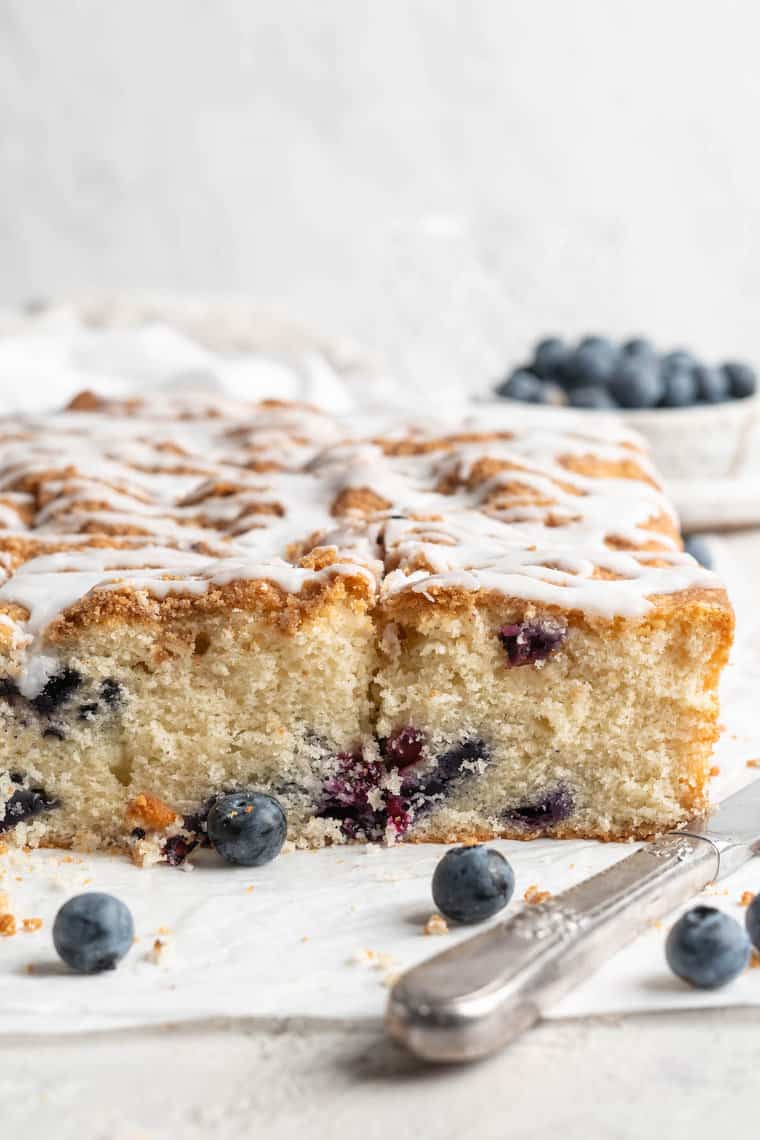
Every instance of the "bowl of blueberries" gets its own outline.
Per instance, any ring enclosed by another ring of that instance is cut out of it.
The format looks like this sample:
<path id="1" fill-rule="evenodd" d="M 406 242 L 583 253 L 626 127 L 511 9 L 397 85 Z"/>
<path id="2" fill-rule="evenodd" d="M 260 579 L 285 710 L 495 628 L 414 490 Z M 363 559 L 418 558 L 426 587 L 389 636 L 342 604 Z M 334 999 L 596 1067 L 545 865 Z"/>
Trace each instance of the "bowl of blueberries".
<path id="1" fill-rule="evenodd" d="M 558 336 L 545 337 L 536 344 L 530 361 L 510 371 L 495 387 L 495 395 L 503 400 L 594 414 L 615 414 L 649 441 L 658 467 L 667 478 L 725 478 L 740 475 L 752 452 L 751 437 L 758 417 L 757 374 L 749 363 L 733 360 L 718 364 L 706 363 L 684 348 L 660 352 L 647 337 L 636 337 L 620 343 L 602 335 L 589 335 L 574 344 Z"/>

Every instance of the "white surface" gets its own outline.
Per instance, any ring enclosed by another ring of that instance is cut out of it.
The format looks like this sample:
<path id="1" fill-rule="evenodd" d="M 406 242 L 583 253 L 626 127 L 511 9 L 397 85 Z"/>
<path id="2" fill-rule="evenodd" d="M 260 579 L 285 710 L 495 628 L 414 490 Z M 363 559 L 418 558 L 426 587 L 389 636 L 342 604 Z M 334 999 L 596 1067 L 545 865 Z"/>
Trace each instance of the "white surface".
<path id="1" fill-rule="evenodd" d="M 0 1038 L 0 1091 L 4 1134 L 32 1140 L 212 1140 L 342 1140 L 359 1136 L 364 1140 L 544 1140 L 641 1140 L 645 1136 L 675 1140 L 755 1140 L 757 1133 L 757 1073 L 760 1066 L 760 1039 L 756 1009 L 545 1023 L 516 1041 L 501 1055 L 477 1065 L 426 1070 L 382 1040 L 376 1027 L 290 1024 L 286 1032 L 239 1022 L 183 1029 L 40 1039 Z"/>
<path id="2" fill-rule="evenodd" d="M 17 918 L 41 917 L 45 924 L 39 933 L 22 933 L 0 944 L 0 1032 L 41 1033 L 121 1028 L 217 1017 L 378 1019 L 383 1013 L 388 983 L 399 971 L 472 932 L 460 929 L 440 937 L 424 936 L 421 929 L 434 908 L 429 894 L 432 871 L 444 848 L 432 846 L 402 846 L 396 849 L 348 848 L 286 854 L 269 866 L 253 870 L 227 868 L 207 852 L 189 873 L 162 867 L 139 871 L 123 858 L 66 856 L 56 852 L 10 853 L 0 860 L 0 888 L 9 891 Z M 760 1003 L 760 971 L 749 970 L 728 989 L 710 993 L 691 990 L 671 977 L 662 958 L 666 924 L 649 930 L 555 1009 L 556 1016 Z M 745 761 L 760 754 L 760 736 L 756 724 L 756 692 L 760 681 L 759 624 L 753 592 L 753 565 L 734 560 L 727 545 L 717 547 L 739 617 L 739 638 L 725 679 L 723 717 L 726 727 L 714 759 L 722 771 L 712 787 L 716 799 L 758 774 Z M 58 964 L 50 939 L 52 919 L 64 899 L 84 889 L 107 890 L 119 895 L 133 909 L 139 941 L 116 972 L 89 978 L 74 977 Z M 631 852 L 631 845 L 540 841 L 532 843 L 498 842 L 513 863 L 518 879 L 512 911 L 531 884 L 555 893 Z M 744 920 L 739 900 L 743 890 L 760 891 L 760 860 L 708 891 L 709 901 Z M 155 963 L 151 950 L 156 937 L 167 944 L 165 959 Z"/>
<path id="3" fill-rule="evenodd" d="M 9 301 L 90 289 L 143 288 L 243 294 L 369 344 L 406 378 L 495 377 L 544 331 L 652 333 L 666 346 L 683 342 L 712 358 L 746 354 L 758 361 L 760 151 L 752 142 L 760 112 L 760 78 L 756 58 L 760 12 L 752 0 L 617 0 L 532 0 L 414 0 L 251 3 L 246 0 L 135 0 L 118 4 L 7 0 L 0 8 L 0 186 L 0 298 Z"/>

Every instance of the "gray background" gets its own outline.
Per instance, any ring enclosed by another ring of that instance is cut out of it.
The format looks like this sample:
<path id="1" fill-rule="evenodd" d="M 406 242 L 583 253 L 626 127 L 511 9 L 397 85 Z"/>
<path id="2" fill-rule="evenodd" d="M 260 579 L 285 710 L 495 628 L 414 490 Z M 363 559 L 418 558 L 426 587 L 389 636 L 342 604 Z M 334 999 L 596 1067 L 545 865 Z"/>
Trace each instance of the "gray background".
<path id="1" fill-rule="evenodd" d="M 760 168 L 756 135 L 760 109 L 759 9 L 752 0 L 470 0 L 110 0 L 0 0 L 0 302 L 102 289 L 153 289 L 247 296 L 336 333 L 347 333 L 381 351 L 399 371 L 491 375 L 543 330 L 653 332 L 669 345 L 685 342 L 708 354 L 760 353 L 758 227 Z"/>

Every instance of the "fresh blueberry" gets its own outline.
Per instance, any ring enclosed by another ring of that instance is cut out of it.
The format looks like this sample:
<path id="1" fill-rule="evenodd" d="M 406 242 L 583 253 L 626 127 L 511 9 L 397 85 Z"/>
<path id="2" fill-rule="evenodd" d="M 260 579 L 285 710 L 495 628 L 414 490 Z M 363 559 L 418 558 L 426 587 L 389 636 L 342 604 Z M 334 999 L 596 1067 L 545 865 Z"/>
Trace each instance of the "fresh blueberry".
<path id="1" fill-rule="evenodd" d="M 258 866 L 271 861 L 279 854 L 285 840 L 287 831 L 287 821 L 285 813 L 279 802 L 273 797 L 262 793 L 242 791 L 224 795 L 215 802 L 208 815 L 207 828 L 209 841 L 226 862 L 246 866 Z"/>
<path id="2" fill-rule="evenodd" d="M 615 409 L 617 406 L 614 400 L 606 388 L 599 385 L 586 385 L 569 390 L 568 401 L 570 405 L 577 408 L 607 410 Z"/>
<path id="3" fill-rule="evenodd" d="M 754 394 L 757 388 L 757 378 L 755 370 L 749 365 L 741 362 L 728 362 L 723 365 L 723 370 L 728 379 L 731 396 L 735 398 L 745 398 Z"/>
<path id="4" fill-rule="evenodd" d="M 589 349 L 595 351 L 599 351 L 609 355 L 617 355 L 619 350 L 616 344 L 608 338 L 600 335 L 587 335 L 580 340 L 578 348 L 584 350 Z"/>
<path id="5" fill-rule="evenodd" d="M 563 376 L 565 383 L 569 388 L 593 385 L 602 385 L 607 383 L 615 372 L 619 355 L 618 349 L 611 342 L 599 337 L 587 337 L 579 346 L 563 367 Z"/>
<path id="6" fill-rule="evenodd" d="M 517 369 L 507 379 L 497 387 L 496 393 L 500 396 L 524 402 L 535 403 L 541 402 L 542 390 L 542 383 L 533 373 L 523 369 Z"/>
<path id="7" fill-rule="evenodd" d="M 555 379 L 560 374 L 569 355 L 570 351 L 563 339 L 556 337 L 549 337 L 540 341 L 536 346 L 534 352 L 534 359 L 530 369 L 534 374 L 543 379 Z"/>
<path id="8" fill-rule="evenodd" d="M 697 402 L 698 394 L 697 380 L 693 368 L 685 367 L 679 367 L 664 371 L 662 375 L 665 390 L 662 400 L 662 406 L 674 408 L 689 406 Z"/>
<path id="9" fill-rule="evenodd" d="M 433 899 L 438 910 L 448 919 L 465 924 L 481 922 L 503 909 L 511 899 L 514 890 L 515 876 L 511 866 L 501 853 L 492 848 L 479 845 L 451 848 L 437 864 L 432 881 Z"/>
<path id="10" fill-rule="evenodd" d="M 760 894 L 757 893 L 747 909 L 745 917 L 745 926 L 750 939 L 754 947 L 760 951 Z"/>
<path id="11" fill-rule="evenodd" d="M 134 937 L 134 927 L 131 913 L 122 901 L 109 894 L 94 892 L 78 895 L 68 900 L 57 913 L 53 929 L 53 939 L 56 950 L 66 964 L 79 973 L 96 973 L 115 968 L 131 947 Z"/>
<path id="12" fill-rule="evenodd" d="M 686 350 L 678 349 L 664 354 L 661 359 L 661 371 L 666 375 L 672 371 L 679 370 L 683 368 L 690 369 L 694 368 L 697 362 L 691 353 Z"/>
<path id="13" fill-rule="evenodd" d="M 717 367 L 702 365 L 698 365 L 693 369 L 699 397 L 702 401 L 709 403 L 718 403 L 727 400 L 730 396 L 729 379 L 724 370 Z"/>
<path id="14" fill-rule="evenodd" d="M 661 400 L 664 393 L 664 383 L 654 361 L 645 357 L 627 356 L 620 361 L 610 382 L 609 388 L 612 395 L 618 404 L 626 408 L 644 408 L 656 406 Z"/>
<path id="15" fill-rule="evenodd" d="M 655 351 L 651 342 L 646 337 L 634 337 L 623 343 L 622 350 L 625 355 L 636 356 L 645 356 L 650 358 L 654 357 Z"/>
<path id="16" fill-rule="evenodd" d="M 713 569 L 713 558 L 711 549 L 707 541 L 702 535 L 695 534 L 684 537 L 684 550 L 694 558 L 699 563 L 707 569 Z"/>
<path id="17" fill-rule="evenodd" d="M 666 957 L 671 970 L 679 977 L 698 988 L 712 989 L 725 985 L 737 976 L 747 965 L 750 953 L 750 938 L 737 921 L 716 908 L 702 905 L 693 908 L 681 917 L 670 930 L 666 942 Z"/>

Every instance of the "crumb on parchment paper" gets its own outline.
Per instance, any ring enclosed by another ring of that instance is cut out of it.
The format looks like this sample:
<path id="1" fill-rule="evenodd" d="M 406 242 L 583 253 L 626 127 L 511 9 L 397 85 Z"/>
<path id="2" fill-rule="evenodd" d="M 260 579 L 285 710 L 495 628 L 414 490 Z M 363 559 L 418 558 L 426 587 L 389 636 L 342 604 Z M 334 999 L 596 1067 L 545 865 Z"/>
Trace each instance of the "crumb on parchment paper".
<path id="1" fill-rule="evenodd" d="M 748 890 L 742 891 L 739 901 L 739 905 L 743 907 L 748 907 L 752 903 L 754 896 L 753 892 Z"/>
<path id="2" fill-rule="evenodd" d="M 16 934 L 17 930 L 16 918 L 13 914 L 9 913 L 0 914 L 0 936 L 5 937 L 10 937 Z"/>
<path id="3" fill-rule="evenodd" d="M 525 891 L 523 895 L 524 901 L 530 905 L 538 905 L 546 901 L 552 897 L 550 891 L 542 890 L 535 884 L 531 884 Z"/>
<path id="4" fill-rule="evenodd" d="M 39 931 L 43 925 L 43 920 L 39 917 L 30 917 L 22 919 L 22 928 L 25 933 L 33 933 Z"/>
<path id="5" fill-rule="evenodd" d="M 444 935 L 449 933 L 449 929 L 445 919 L 439 913 L 433 913 L 428 919 L 423 928 L 423 934 L 433 936 Z"/>
<path id="6" fill-rule="evenodd" d="M 390 953 L 373 950 L 369 948 L 361 948 L 353 953 L 349 959 L 349 964 L 356 965 L 363 965 L 368 968 L 382 973 L 380 980 L 381 984 L 389 987 L 393 985 L 397 977 L 400 976 L 399 963 Z"/>
<path id="7" fill-rule="evenodd" d="M 746 766 L 753 769 L 760 768 L 760 757 L 757 757 L 746 760 Z"/>
<path id="8" fill-rule="evenodd" d="M 158 966 L 166 967 L 172 964 L 175 956 L 175 947 L 173 942 L 165 936 L 155 938 L 150 949 L 146 955 L 147 960 Z"/>
<path id="9" fill-rule="evenodd" d="M 386 952 L 376 951 L 369 948 L 361 948 L 354 952 L 349 960 L 350 964 L 363 965 L 373 969 L 381 969 L 389 967 L 395 963 L 394 957 L 390 954 Z"/>

